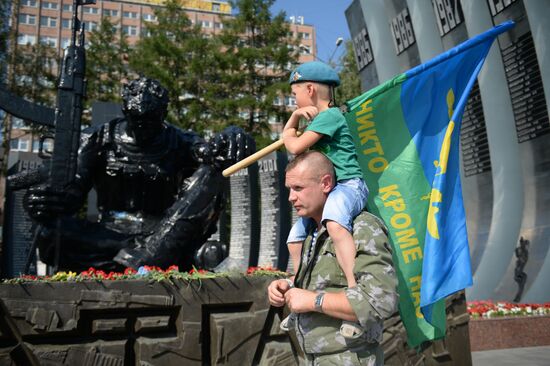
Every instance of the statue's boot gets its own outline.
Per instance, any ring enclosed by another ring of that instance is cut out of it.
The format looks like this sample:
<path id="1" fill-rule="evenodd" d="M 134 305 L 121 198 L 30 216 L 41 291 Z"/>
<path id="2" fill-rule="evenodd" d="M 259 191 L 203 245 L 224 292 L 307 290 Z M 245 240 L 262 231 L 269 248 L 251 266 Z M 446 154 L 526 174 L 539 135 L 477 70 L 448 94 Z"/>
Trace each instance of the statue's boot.
<path id="1" fill-rule="evenodd" d="M 208 238 L 216 229 L 216 224 L 224 202 L 224 179 L 219 171 L 208 165 L 202 165 L 194 174 L 185 181 L 184 186 L 178 199 L 169 209 L 166 216 L 154 229 L 152 234 L 136 238 L 136 247 L 120 250 L 113 260 L 123 265 L 136 269 L 144 265 L 151 265 L 163 268 L 176 264 L 183 270 L 191 269 L 195 252 Z"/>

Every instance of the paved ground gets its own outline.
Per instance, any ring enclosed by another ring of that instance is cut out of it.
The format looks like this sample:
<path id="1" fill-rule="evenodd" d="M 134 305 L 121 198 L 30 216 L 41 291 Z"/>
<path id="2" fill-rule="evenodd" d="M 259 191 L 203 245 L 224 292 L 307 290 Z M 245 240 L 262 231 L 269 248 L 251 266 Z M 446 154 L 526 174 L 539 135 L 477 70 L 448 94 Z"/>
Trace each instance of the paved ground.
<path id="1" fill-rule="evenodd" d="M 472 356 L 473 366 L 519 366 L 550 366 L 550 346 L 545 346 L 543 347 L 531 347 L 495 350 L 472 352 Z"/>

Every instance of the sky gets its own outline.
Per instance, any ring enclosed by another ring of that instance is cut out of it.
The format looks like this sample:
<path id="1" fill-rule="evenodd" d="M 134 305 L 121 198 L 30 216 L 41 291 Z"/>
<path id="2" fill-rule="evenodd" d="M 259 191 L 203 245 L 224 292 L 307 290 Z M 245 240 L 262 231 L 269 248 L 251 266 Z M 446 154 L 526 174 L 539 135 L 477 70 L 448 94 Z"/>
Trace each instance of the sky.
<path id="1" fill-rule="evenodd" d="M 337 49 L 335 45 L 338 37 L 342 37 L 346 40 L 350 39 L 350 35 L 345 15 L 345 11 L 351 4 L 353 0 L 276 0 L 271 8 L 273 16 L 282 10 L 286 12 L 287 19 L 292 15 L 304 17 L 304 23 L 315 26 L 317 38 L 318 58 L 323 61 L 328 62 L 333 52 L 332 61 L 337 61 L 345 50 L 343 43 Z"/>

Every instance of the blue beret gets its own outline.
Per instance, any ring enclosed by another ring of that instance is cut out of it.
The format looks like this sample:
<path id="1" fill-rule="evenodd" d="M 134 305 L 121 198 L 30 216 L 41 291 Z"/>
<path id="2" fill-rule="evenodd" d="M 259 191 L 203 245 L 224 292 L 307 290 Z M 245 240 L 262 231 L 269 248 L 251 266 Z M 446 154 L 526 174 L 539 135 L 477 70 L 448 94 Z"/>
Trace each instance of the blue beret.
<path id="1" fill-rule="evenodd" d="M 322 62 L 316 61 L 312 61 L 300 65 L 291 73 L 289 83 L 291 85 L 295 83 L 303 82 L 307 81 L 316 82 L 329 85 L 330 86 L 340 86 L 340 79 L 338 75 L 335 70 L 326 64 Z"/>

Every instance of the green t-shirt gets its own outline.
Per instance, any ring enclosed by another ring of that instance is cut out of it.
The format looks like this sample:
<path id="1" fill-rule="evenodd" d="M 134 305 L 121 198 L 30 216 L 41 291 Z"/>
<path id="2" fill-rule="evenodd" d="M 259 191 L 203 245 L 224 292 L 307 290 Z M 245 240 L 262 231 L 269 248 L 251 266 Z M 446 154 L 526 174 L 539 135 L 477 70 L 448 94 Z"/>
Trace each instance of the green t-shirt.
<path id="1" fill-rule="evenodd" d="M 319 133 L 324 136 L 316 143 L 312 147 L 313 150 L 317 150 L 326 155 L 333 164 L 335 169 L 337 181 L 354 178 L 362 178 L 362 173 L 358 163 L 355 146 L 346 121 L 341 111 L 337 108 L 333 107 L 323 111 L 317 115 L 305 130 Z"/>

